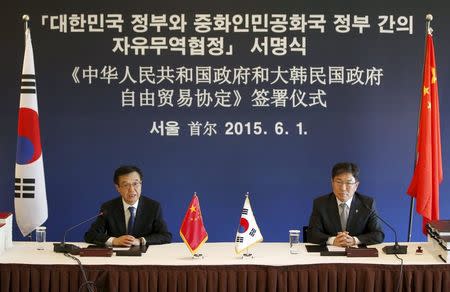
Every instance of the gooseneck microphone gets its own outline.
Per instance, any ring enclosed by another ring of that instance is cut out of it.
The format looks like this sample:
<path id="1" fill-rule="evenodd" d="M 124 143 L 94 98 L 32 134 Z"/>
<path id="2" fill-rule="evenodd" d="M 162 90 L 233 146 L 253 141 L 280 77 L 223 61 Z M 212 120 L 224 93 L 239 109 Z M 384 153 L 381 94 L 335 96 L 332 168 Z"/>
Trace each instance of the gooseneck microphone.
<path id="1" fill-rule="evenodd" d="M 398 242 L 396 230 L 386 221 L 382 218 L 376 213 L 375 214 L 375 210 L 370 209 L 365 203 L 361 201 L 362 205 L 372 213 L 386 225 L 393 231 L 395 239 L 395 241 L 394 245 L 390 246 L 386 246 L 382 248 L 383 252 L 386 254 L 407 254 L 407 246 L 403 245 L 399 245 Z"/>
<path id="2" fill-rule="evenodd" d="M 94 219 L 98 217 L 106 214 L 106 212 L 105 211 L 101 211 L 101 212 L 67 229 L 64 233 L 63 241 L 60 243 L 54 243 L 54 252 L 61 253 L 76 253 L 80 248 L 77 246 L 73 244 L 69 244 L 65 243 L 66 234 L 70 231 L 81 225 Z"/>

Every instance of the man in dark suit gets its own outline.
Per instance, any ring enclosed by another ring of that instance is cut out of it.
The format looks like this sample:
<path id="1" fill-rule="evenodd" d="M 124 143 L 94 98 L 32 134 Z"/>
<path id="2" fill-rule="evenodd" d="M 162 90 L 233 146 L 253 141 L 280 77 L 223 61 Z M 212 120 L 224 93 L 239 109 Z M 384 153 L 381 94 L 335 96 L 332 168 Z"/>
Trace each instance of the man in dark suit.
<path id="1" fill-rule="evenodd" d="M 356 192 L 359 184 L 359 170 L 356 164 L 346 162 L 336 164 L 332 170 L 332 193 L 319 197 L 314 200 L 312 213 L 310 219 L 307 234 L 308 243 L 324 244 L 346 247 L 361 244 L 375 244 L 383 242 L 384 236 L 379 220 L 376 214 L 375 203 L 374 199 Z"/>
<path id="2" fill-rule="evenodd" d="M 114 181 L 116 189 L 121 196 L 104 203 L 101 207 L 101 211 L 104 215 L 99 216 L 86 233 L 84 238 L 86 242 L 96 244 L 104 244 L 108 246 L 124 246 L 171 243 L 172 234 L 168 232 L 166 224 L 163 218 L 160 204 L 156 201 L 144 196 L 141 196 L 142 182 L 143 175 L 141 170 L 135 166 L 121 166 L 114 172 Z"/>

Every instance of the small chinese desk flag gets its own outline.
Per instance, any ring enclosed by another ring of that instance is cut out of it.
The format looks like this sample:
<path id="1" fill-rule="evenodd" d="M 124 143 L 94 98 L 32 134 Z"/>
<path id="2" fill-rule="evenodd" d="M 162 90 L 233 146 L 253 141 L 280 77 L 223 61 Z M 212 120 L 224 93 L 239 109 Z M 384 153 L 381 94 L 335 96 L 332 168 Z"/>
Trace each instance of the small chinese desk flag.
<path id="1" fill-rule="evenodd" d="M 197 250 L 207 241 L 208 235 L 204 226 L 203 220 L 198 197 L 195 192 L 190 203 L 187 210 L 180 229 L 180 235 L 184 242 L 187 246 L 192 254 L 196 254 Z"/>

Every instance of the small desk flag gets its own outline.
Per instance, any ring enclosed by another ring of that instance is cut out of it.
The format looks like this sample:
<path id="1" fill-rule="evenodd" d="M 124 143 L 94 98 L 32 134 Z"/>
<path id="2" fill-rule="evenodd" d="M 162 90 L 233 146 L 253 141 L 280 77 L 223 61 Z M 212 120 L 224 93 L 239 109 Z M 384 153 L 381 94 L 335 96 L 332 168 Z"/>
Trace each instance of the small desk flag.
<path id="1" fill-rule="evenodd" d="M 235 242 L 235 247 L 236 253 L 240 253 L 251 246 L 255 244 L 263 241 L 263 237 L 257 224 L 250 204 L 249 198 L 247 193 L 245 200 L 240 220 L 240 225 L 237 232 Z"/>
<path id="2" fill-rule="evenodd" d="M 187 210 L 180 229 L 180 235 L 184 242 L 187 246 L 192 254 L 194 255 L 199 248 L 207 241 L 208 237 L 203 221 L 198 197 L 195 192 L 190 203 Z"/>
<path id="3" fill-rule="evenodd" d="M 23 236 L 27 235 L 33 231 L 47 220 L 48 214 L 44 171 L 42 150 L 41 146 L 37 97 L 36 90 L 36 79 L 35 75 L 33 51 L 31 40 L 30 30 L 27 28 L 25 32 L 25 49 L 21 82 L 20 97 L 20 103 L 18 117 L 18 133 L 16 155 L 15 178 L 15 197 L 14 201 L 15 205 L 16 221 Z"/>

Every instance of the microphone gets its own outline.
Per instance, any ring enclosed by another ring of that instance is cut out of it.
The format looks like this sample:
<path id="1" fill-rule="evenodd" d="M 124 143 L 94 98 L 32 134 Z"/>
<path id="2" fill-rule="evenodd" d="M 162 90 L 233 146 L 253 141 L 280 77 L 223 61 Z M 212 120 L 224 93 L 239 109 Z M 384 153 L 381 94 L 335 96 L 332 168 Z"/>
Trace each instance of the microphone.
<path id="1" fill-rule="evenodd" d="M 365 203 L 361 201 L 362 205 L 367 209 L 379 219 L 393 231 L 395 239 L 395 241 L 394 245 L 390 246 L 386 246 L 382 248 L 383 252 L 386 254 L 407 254 L 407 246 L 402 245 L 398 245 L 397 234 L 394 228 L 386 221 L 377 214 L 376 214 L 374 210 L 370 209 Z"/>
<path id="2" fill-rule="evenodd" d="M 96 218 L 105 214 L 106 214 L 106 212 L 102 210 L 101 212 L 67 229 L 64 233 L 63 241 L 60 243 L 54 243 L 54 252 L 59 253 L 75 253 L 81 249 L 77 246 L 73 244 L 69 244 L 65 243 L 66 234 L 70 231 L 83 224 Z"/>

